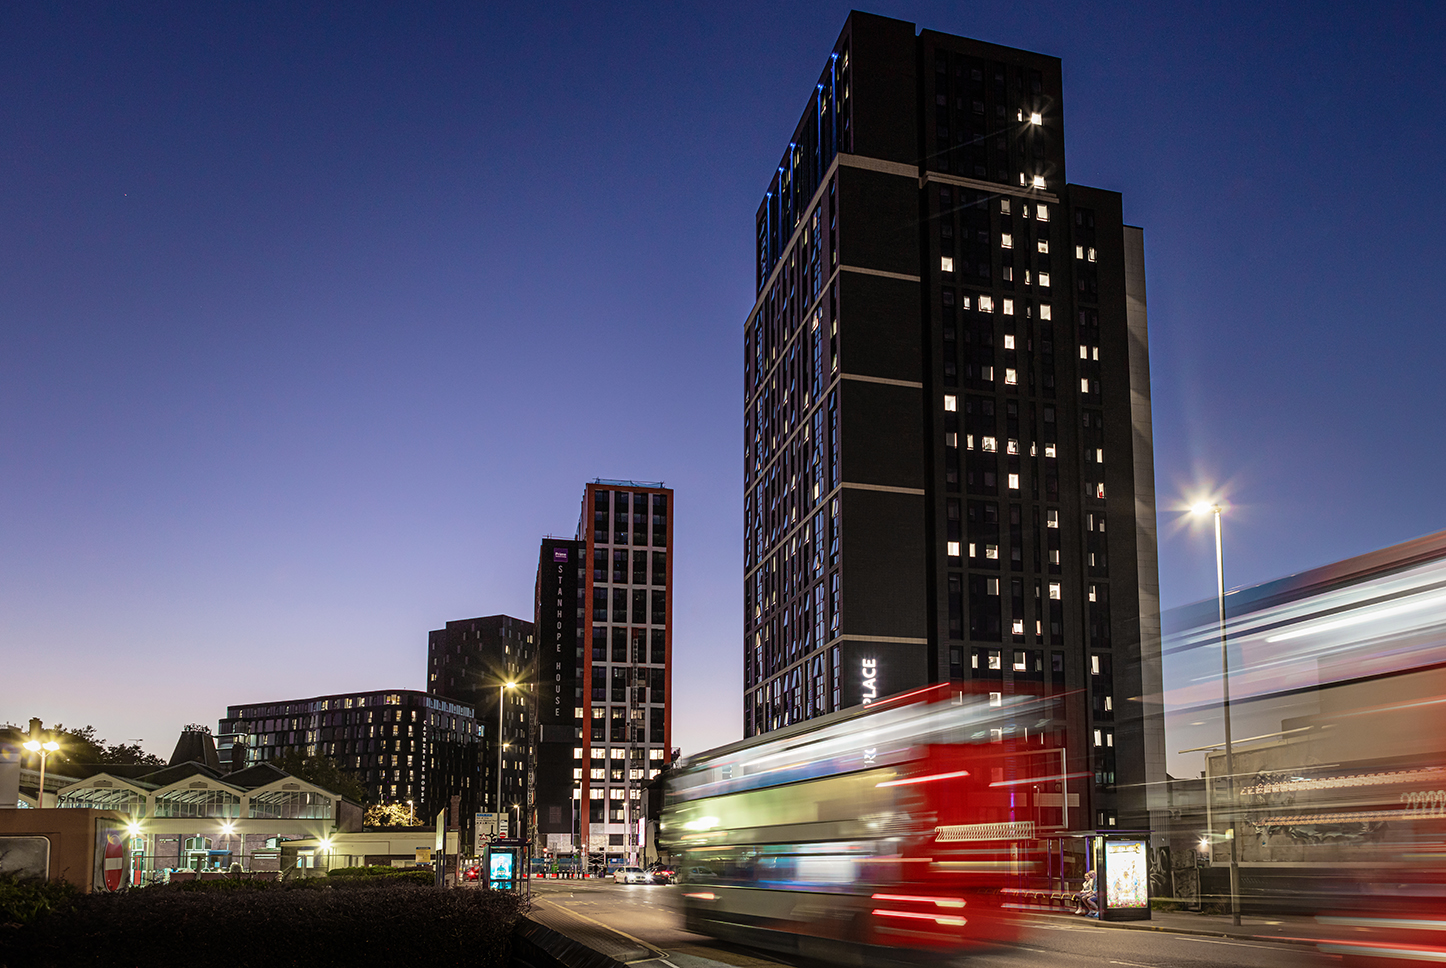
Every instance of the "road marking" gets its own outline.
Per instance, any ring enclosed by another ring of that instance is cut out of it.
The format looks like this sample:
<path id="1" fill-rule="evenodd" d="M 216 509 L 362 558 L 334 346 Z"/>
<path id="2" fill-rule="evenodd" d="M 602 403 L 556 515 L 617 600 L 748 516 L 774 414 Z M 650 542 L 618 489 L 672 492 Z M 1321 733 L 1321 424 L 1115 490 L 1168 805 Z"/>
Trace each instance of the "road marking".
<path id="1" fill-rule="evenodd" d="M 1110 964 L 1126 966 L 1131 966 L 1131 968 L 1157 968 L 1157 966 L 1128 962 L 1124 961 L 1110 960 Z"/>
<path id="2" fill-rule="evenodd" d="M 1176 935 L 1177 940 L 1197 941 L 1195 942 L 1217 944 L 1233 946 L 1252 947 L 1262 946 L 1257 943 L 1247 943 L 1219 940 L 1190 936 Z"/>
<path id="3" fill-rule="evenodd" d="M 621 936 L 650 951 L 655 952 L 659 958 L 666 956 L 667 952 L 655 946 L 614 927 L 605 924 L 567 907 L 560 907 L 559 909 Z"/>

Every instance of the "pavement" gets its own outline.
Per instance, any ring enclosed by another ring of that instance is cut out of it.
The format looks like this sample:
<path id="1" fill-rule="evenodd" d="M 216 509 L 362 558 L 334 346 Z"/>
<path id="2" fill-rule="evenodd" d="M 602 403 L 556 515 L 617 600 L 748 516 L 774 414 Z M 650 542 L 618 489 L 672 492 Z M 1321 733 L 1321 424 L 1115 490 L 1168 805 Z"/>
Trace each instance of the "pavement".
<path id="1" fill-rule="evenodd" d="M 1031 912 L 1025 917 L 1040 924 L 1089 924 L 1104 930 L 1125 930 L 1163 932 L 1198 936 L 1315 946 L 1323 940 L 1340 937 L 1341 928 L 1320 924 L 1315 918 L 1306 916 L 1242 917 L 1240 925 L 1235 925 L 1230 915 L 1214 915 L 1185 912 L 1152 911 L 1150 920 L 1128 921 L 1101 921 L 1069 913 Z"/>

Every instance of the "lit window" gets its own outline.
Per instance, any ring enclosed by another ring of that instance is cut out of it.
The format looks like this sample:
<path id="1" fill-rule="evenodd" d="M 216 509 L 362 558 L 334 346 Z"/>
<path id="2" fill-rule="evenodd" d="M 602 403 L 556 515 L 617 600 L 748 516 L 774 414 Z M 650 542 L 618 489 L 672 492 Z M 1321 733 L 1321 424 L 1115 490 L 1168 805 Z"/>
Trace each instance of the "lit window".
<path id="1" fill-rule="evenodd" d="M 1033 187 L 1037 189 L 1044 189 L 1046 186 L 1044 177 L 1040 175 L 1035 175 L 1033 178 Z"/>
<path id="2" fill-rule="evenodd" d="M 1093 733 L 1094 746 L 1098 747 L 1103 746 L 1102 730 L 1096 728 Z"/>
<path id="3" fill-rule="evenodd" d="M 1047 303 L 1041 303 L 1039 307 L 1040 319 L 1043 320 L 1052 320 L 1051 306 Z"/>
<path id="4" fill-rule="evenodd" d="M 1099 349 L 1096 345 L 1091 351 L 1093 360 L 1098 361 L 1099 357 Z"/>
<path id="5" fill-rule="evenodd" d="M 997 441 L 995 437 L 989 436 L 985 436 L 981 438 L 981 449 L 985 452 L 997 452 Z"/>
<path id="6" fill-rule="evenodd" d="M 1060 564 L 1060 551 L 1057 549 L 1052 549 L 1049 553 L 1049 563 L 1056 565 Z"/>
<path id="7" fill-rule="evenodd" d="M 1026 286 L 1030 285 L 1031 281 L 1031 274 L 1030 270 L 1026 269 L 1024 275 L 1024 282 Z"/>
<path id="8" fill-rule="evenodd" d="M 1008 454 L 1017 455 L 1019 452 L 1019 442 L 1014 439 L 1008 439 L 1006 447 L 1006 451 Z"/>
<path id="9" fill-rule="evenodd" d="M 1005 281 L 1012 281 L 1014 277 L 1013 274 L 1013 266 L 1005 265 L 1000 270 L 1002 279 Z M 1026 270 L 1026 278 L 1028 274 Z"/>
<path id="10" fill-rule="evenodd" d="M 1087 250 L 1087 260 L 1091 262 L 1096 262 L 1096 249 L 1092 247 Z"/>
<path id="11" fill-rule="evenodd" d="M 1113 744 L 1113 730 L 1106 730 L 1105 733 L 1106 745 L 1112 748 Z"/>
<path id="12" fill-rule="evenodd" d="M 1001 247 L 1005 249 L 1012 249 L 1013 245 L 1012 234 L 1005 233 L 1001 235 Z"/>
<path id="13" fill-rule="evenodd" d="M 1084 247 L 1080 245 L 1075 245 L 1075 257 L 1078 259 L 1085 259 L 1085 254 Z"/>
<path id="14" fill-rule="evenodd" d="M 1004 349 L 1016 349 L 1015 337 L 1011 334 L 1007 334 L 1003 336 L 1004 342 Z"/>
<path id="15" fill-rule="evenodd" d="M 986 295 L 980 295 L 978 298 L 978 310 L 981 312 L 993 312 L 993 300 L 992 296 Z"/>
<path id="16" fill-rule="evenodd" d="M 1049 254 L 1049 242 L 1045 239 L 1039 239 L 1037 242 L 1037 248 L 1039 253 L 1044 254 Z"/>
<path id="17" fill-rule="evenodd" d="M 649 749 L 649 760 L 656 761 L 661 761 L 664 757 L 664 750 L 660 749 Z"/>
<path id="18" fill-rule="evenodd" d="M 999 594 L 999 578 L 986 578 L 986 595 L 995 596 Z"/>
<path id="19" fill-rule="evenodd" d="M 579 768 L 573 770 L 573 779 L 577 780 L 581 779 L 582 774 L 582 770 Z"/>
<path id="20" fill-rule="evenodd" d="M 1019 174 L 1019 183 L 1021 187 L 1027 185 L 1025 173 L 1021 172 Z"/>
<path id="21" fill-rule="evenodd" d="M 1010 298 L 1006 298 L 1002 300 L 1003 306 L 1002 310 L 1004 315 L 1014 315 L 1014 301 Z"/>
<path id="22" fill-rule="evenodd" d="M 1023 635 L 1023 619 L 1014 619 L 1012 622 L 1012 634 L 1019 635 Z M 1013 667 L 1014 671 L 1022 671 L 1024 668 L 1021 658 L 1021 654 L 1016 652 Z"/>
<path id="23" fill-rule="evenodd" d="M 1105 499 L 1105 486 L 1103 482 L 1100 482 L 1095 485 L 1095 495 L 1097 499 Z"/>
<path id="24" fill-rule="evenodd" d="M 574 712 L 574 718 L 581 719 L 584 715 L 583 707 L 575 707 Z"/>
<path id="25" fill-rule="evenodd" d="M 1045 445 L 1044 452 L 1044 456 L 1047 458 L 1055 458 L 1057 455 L 1055 444 L 1050 443 Z"/>
<path id="26" fill-rule="evenodd" d="M 1088 345 L 1081 344 L 1079 348 L 1080 355 L 1080 359 L 1084 360 L 1088 360 Z"/>
<path id="27" fill-rule="evenodd" d="M 992 707 L 1002 707 L 1002 692 L 990 692 L 989 697 L 989 705 Z M 992 730 L 992 733 L 1000 733 L 1000 730 Z"/>
<path id="28" fill-rule="evenodd" d="M 1061 600 L 1062 596 L 1061 589 L 1061 583 L 1057 582 L 1049 582 L 1049 598 L 1052 600 Z"/>
<path id="29" fill-rule="evenodd" d="M 985 559 L 996 560 L 999 558 L 998 545 L 994 544 L 985 544 Z"/>
<path id="30" fill-rule="evenodd" d="M 1102 464 L 1104 459 L 1103 454 L 1103 448 L 1099 448 L 1095 450 L 1095 461 Z"/>
<path id="31" fill-rule="evenodd" d="M 1089 393 L 1089 382 L 1087 378 L 1082 378 L 1080 382 L 1080 389 L 1082 393 Z"/>
<path id="32" fill-rule="evenodd" d="M 954 269 L 954 261 L 952 257 L 946 256 L 941 257 L 941 271 L 953 273 Z"/>
<path id="33" fill-rule="evenodd" d="M 1022 651 L 1015 651 L 1013 655 L 1013 662 L 1012 667 L 1014 671 L 1027 671 L 1027 654 Z M 1015 634 L 1023 634 L 1023 619 L 1016 619 L 1014 622 L 1014 630 Z"/>
<path id="34" fill-rule="evenodd" d="M 1098 529 L 1102 534 L 1105 530 L 1105 514 L 1099 516 Z"/>
<path id="35" fill-rule="evenodd" d="M 970 435 L 966 435 L 966 449 L 972 451 L 974 448 L 974 437 L 971 433 Z"/>
<path id="36" fill-rule="evenodd" d="M 1012 490 L 1019 490 L 1019 475 L 1011 473 L 1012 474 L 1008 474 L 1008 487 Z"/>
<path id="37" fill-rule="evenodd" d="M 991 364 L 980 368 L 980 379 L 987 381 L 991 381 L 994 379 L 993 368 Z"/>
<path id="38" fill-rule="evenodd" d="M 1049 217 L 1048 208 L 1046 204 L 1041 203 L 1036 206 L 1036 217 L 1042 221 L 1048 221 Z"/>
<path id="39" fill-rule="evenodd" d="M 1002 670 L 1002 661 L 1000 651 L 996 650 L 990 650 L 987 655 L 987 663 L 988 669 L 997 671 Z"/>
<path id="40" fill-rule="evenodd" d="M 1001 198 L 1000 203 L 1000 214 L 1011 214 L 1011 203 L 1009 198 Z"/>
<path id="41" fill-rule="evenodd" d="M 1092 602 L 1096 602 L 1096 586 L 1092 584 L 1088 586 L 1088 601 Z"/>
<path id="42" fill-rule="evenodd" d="M 971 559 L 977 556 L 976 548 L 976 544 L 971 542 L 968 546 L 968 554 Z"/>
<path id="43" fill-rule="evenodd" d="M 1038 275 L 1038 285 L 1045 288 L 1050 287 L 1050 273 L 1041 271 Z"/>
<path id="44" fill-rule="evenodd" d="M 955 395 L 944 395 L 944 410 L 947 412 L 955 412 L 957 408 L 957 399 Z"/>
<path id="45" fill-rule="evenodd" d="M 957 447 L 957 433 L 953 432 L 946 432 L 945 437 L 945 445 L 948 447 Z"/>
<path id="46" fill-rule="evenodd" d="M 1005 368 L 1005 381 L 1007 385 L 1013 385 L 1017 384 L 1017 373 L 1015 369 L 1011 368 Z"/>
<path id="47" fill-rule="evenodd" d="M 959 541 L 949 541 L 947 544 L 947 553 L 949 557 L 959 557 L 961 552 L 961 546 Z"/>
<path id="48" fill-rule="evenodd" d="M 1112 696 L 1106 695 L 1104 698 L 1104 709 L 1107 713 L 1113 711 L 1113 705 Z"/>
<path id="49" fill-rule="evenodd" d="M 573 759 L 581 759 L 583 756 L 583 748 L 573 748 Z"/>
<path id="50" fill-rule="evenodd" d="M 1050 528 L 1059 528 L 1059 513 L 1057 509 L 1048 509 L 1046 512 L 1046 526 Z"/>

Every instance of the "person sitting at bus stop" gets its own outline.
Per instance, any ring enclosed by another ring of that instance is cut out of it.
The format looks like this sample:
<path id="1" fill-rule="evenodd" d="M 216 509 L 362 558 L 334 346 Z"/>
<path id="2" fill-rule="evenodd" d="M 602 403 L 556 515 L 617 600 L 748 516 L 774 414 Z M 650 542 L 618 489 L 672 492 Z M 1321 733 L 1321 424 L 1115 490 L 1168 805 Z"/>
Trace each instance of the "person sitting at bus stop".
<path id="1" fill-rule="evenodd" d="M 1086 874 L 1082 887 L 1075 897 L 1076 904 L 1074 913 L 1094 917 L 1098 917 L 1098 910 L 1096 894 L 1096 870 L 1089 870 Z"/>

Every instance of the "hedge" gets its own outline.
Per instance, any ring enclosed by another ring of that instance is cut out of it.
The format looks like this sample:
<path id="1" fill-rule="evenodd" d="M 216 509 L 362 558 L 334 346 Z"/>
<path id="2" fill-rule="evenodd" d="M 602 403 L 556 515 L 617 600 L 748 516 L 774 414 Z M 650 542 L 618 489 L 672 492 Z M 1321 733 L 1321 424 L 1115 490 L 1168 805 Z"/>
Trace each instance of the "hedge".
<path id="1" fill-rule="evenodd" d="M 289 883 L 223 880 L 150 887 L 111 894 L 48 896 L 38 909 L 32 898 L 47 888 L 12 885 L 9 893 L 0 888 L 7 923 L 0 924 L 0 965 L 4 968 L 42 968 L 83 966 L 126 968 L 179 963 L 191 968 L 261 968 L 346 966 L 350 968 L 393 961 L 410 966 L 505 966 L 511 955 L 511 933 L 522 911 L 517 896 L 483 889 L 436 889 L 380 877 L 327 880 L 317 878 Z M 12 909 L 31 912 L 27 917 L 10 919 Z"/>

